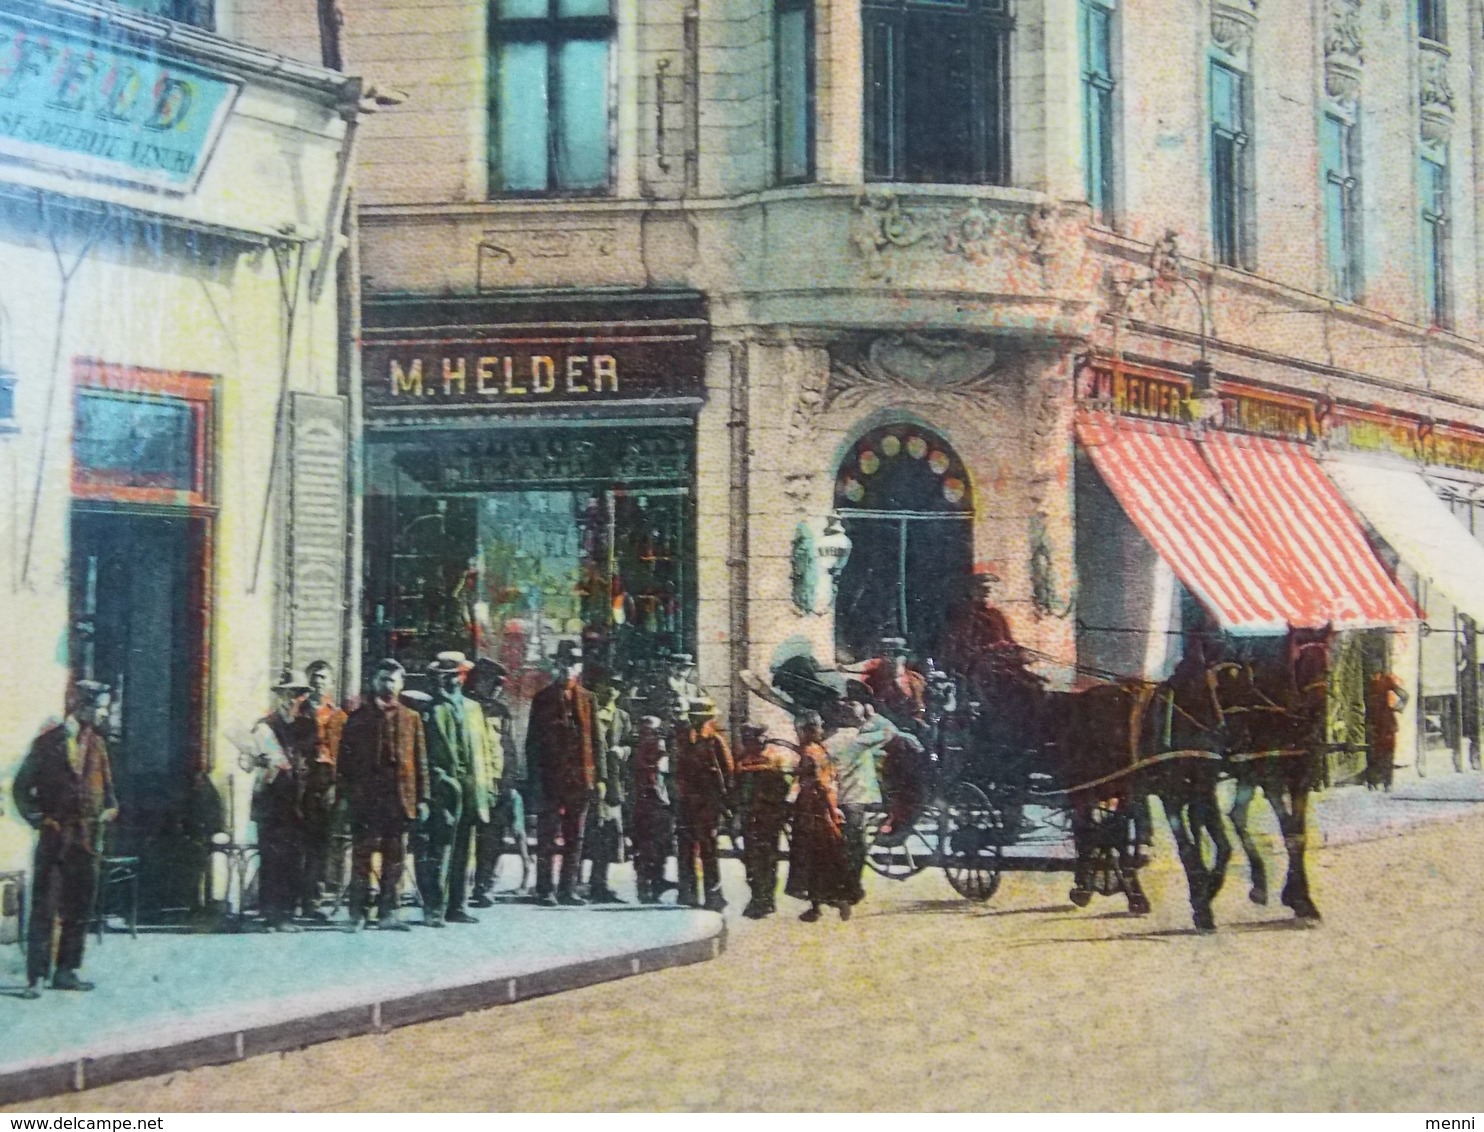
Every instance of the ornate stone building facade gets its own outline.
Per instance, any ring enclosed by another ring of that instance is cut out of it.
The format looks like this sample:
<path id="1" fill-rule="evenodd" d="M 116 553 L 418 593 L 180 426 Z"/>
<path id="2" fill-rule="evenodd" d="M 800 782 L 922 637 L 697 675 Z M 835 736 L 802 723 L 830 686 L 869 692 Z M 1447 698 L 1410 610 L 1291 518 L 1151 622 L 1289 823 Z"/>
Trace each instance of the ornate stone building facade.
<path id="1" fill-rule="evenodd" d="M 1180 626 L 1179 591 L 1130 537 L 1077 513 L 1099 504 L 1075 438 L 1078 412 L 1097 411 L 1275 434 L 1312 447 L 1365 432 L 1330 427 L 1369 406 L 1417 470 L 1452 466 L 1464 516 L 1483 411 L 1478 228 L 1481 108 L 1469 85 L 1484 49 L 1479 5 L 1465 0 L 1189 0 L 1175 5 L 1076 0 L 344 0 L 347 64 L 408 95 L 364 130 L 357 169 L 367 325 L 389 350 L 368 354 L 364 382 L 398 404 L 368 410 L 368 471 L 389 573 L 400 555 L 457 558 L 457 575 L 491 576 L 490 538 L 508 504 L 459 501 L 518 488 L 553 494 L 518 506 L 583 514 L 566 550 L 505 546 L 499 553 L 562 559 L 583 600 L 521 627 L 522 641 L 585 627 L 606 607 L 603 642 L 645 625 L 697 656 L 700 677 L 738 719 L 747 710 L 736 677 L 808 642 L 821 659 L 854 658 L 872 634 L 904 635 L 926 653 L 951 595 L 942 578 L 991 561 L 1017 637 L 1056 662 L 1147 673 L 1167 667 Z M 416 437 L 614 435 L 608 426 L 679 437 L 676 459 L 651 481 L 628 482 L 609 464 L 567 483 L 528 467 L 502 485 L 496 454 L 474 468 L 478 491 L 433 490 L 396 446 Z M 390 576 L 365 612 L 405 652 L 443 622 L 503 634 L 499 594 L 408 621 L 430 588 L 444 605 L 461 581 L 424 572 L 408 583 Z M 1427 567 L 1392 562 L 1426 605 L 1432 638 L 1405 624 L 1387 633 L 1383 662 L 1427 684 L 1425 651 L 1473 637 L 1453 606 L 1427 593 Z M 855 545 L 834 604 L 795 601 L 797 537 L 838 510 Z M 238 31 L 284 47 L 297 16 L 280 0 L 245 6 Z M 622 500 L 657 510 L 644 484 L 688 501 L 625 535 Z M 1476 727 L 1459 684 L 1451 690 L 1454 733 Z M 1465 456 L 1442 456 L 1431 438 L 1453 429 Z M 617 382 L 590 381 L 598 354 L 619 368 Z M 1220 397 L 1218 416 L 1191 417 L 1199 395 Z M 463 361 L 423 347 L 458 338 Z M 658 572 L 660 542 L 684 568 Z M 1081 383 L 1086 359 L 1114 377 Z M 409 367 L 425 353 L 416 395 Z"/>

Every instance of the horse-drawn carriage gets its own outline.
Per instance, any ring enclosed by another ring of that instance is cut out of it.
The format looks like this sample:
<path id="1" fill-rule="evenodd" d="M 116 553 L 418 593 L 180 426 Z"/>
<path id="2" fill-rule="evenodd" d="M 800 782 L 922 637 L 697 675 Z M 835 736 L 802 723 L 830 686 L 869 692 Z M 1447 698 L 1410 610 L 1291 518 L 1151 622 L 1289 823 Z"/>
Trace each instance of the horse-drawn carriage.
<path id="1" fill-rule="evenodd" d="M 1212 644 L 1193 637 L 1176 672 L 1164 683 L 1103 677 L 1075 691 L 1053 691 L 1026 663 L 1037 655 L 1018 646 L 987 657 L 976 670 L 951 676 L 930 669 L 925 711 L 892 721 L 918 741 L 889 745 L 881 769 L 884 802 L 868 815 L 869 867 L 885 878 L 903 880 L 935 866 L 964 898 L 985 902 L 995 894 L 1006 871 L 1070 872 L 1070 900 L 1083 907 L 1096 895 L 1123 895 L 1135 915 L 1151 910 L 1138 876 L 1152 842 L 1149 797 L 1158 796 L 1188 878 L 1195 925 L 1203 931 L 1215 926 L 1210 904 L 1221 886 L 1231 851 L 1216 793 L 1223 776 L 1237 782 L 1231 817 L 1252 869 L 1251 900 L 1267 903 L 1266 870 L 1247 826 L 1248 807 L 1260 786 L 1278 817 L 1290 863 L 1282 899 L 1301 919 L 1318 920 L 1304 873 L 1304 824 L 1308 793 L 1319 781 L 1328 661 L 1327 634 L 1291 634 L 1280 656 L 1224 655 Z M 785 709 L 839 713 L 849 676 L 821 669 L 806 656 L 775 668 L 771 686 L 745 676 L 751 690 Z"/>

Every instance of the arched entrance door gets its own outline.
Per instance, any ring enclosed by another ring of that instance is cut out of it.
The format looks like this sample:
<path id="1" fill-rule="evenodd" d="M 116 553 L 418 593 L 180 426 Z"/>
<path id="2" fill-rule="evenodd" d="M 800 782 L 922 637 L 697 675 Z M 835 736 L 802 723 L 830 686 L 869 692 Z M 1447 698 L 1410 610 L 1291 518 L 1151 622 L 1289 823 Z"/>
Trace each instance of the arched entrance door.
<path id="1" fill-rule="evenodd" d="M 859 439 L 841 464 L 836 477 L 835 504 L 854 547 L 840 579 L 836 607 L 835 635 L 838 658 L 846 663 L 872 656 L 881 637 L 901 636 L 918 656 L 933 654 L 948 610 L 972 564 L 973 496 L 962 460 L 941 437 L 916 425 L 898 424 L 876 428 Z"/>

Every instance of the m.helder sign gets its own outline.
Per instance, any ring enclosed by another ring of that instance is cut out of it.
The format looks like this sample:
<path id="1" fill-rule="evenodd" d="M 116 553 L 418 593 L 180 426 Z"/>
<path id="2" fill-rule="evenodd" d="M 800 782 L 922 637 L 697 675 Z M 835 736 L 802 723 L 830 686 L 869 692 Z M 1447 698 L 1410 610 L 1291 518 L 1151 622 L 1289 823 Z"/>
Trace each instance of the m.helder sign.
<path id="1" fill-rule="evenodd" d="M 0 156 L 94 177 L 189 193 L 198 181 L 239 89 L 238 84 L 188 65 L 110 43 L 97 42 L 0 15 Z"/>

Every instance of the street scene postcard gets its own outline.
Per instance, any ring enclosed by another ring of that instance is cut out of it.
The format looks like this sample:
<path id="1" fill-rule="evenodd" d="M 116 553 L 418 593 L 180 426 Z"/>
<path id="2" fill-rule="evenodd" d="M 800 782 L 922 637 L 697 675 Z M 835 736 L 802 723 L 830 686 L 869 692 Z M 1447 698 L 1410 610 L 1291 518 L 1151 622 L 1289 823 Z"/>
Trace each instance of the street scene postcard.
<path id="1" fill-rule="evenodd" d="M 1396 1113 L 1408 1129 L 1469 1130 L 1484 1101 L 1484 641 L 1484 5 L 1465 0 L 0 0 L 0 1106 L 15 1112 Z"/>

